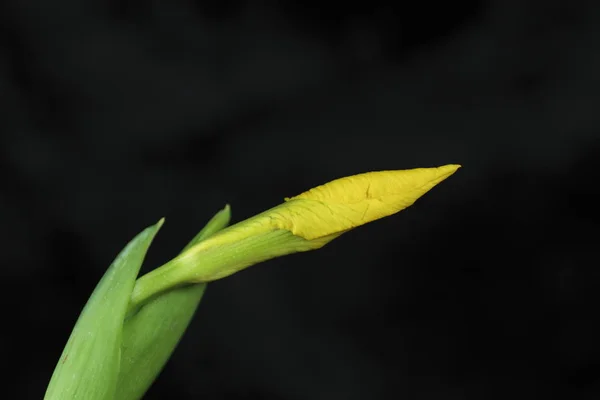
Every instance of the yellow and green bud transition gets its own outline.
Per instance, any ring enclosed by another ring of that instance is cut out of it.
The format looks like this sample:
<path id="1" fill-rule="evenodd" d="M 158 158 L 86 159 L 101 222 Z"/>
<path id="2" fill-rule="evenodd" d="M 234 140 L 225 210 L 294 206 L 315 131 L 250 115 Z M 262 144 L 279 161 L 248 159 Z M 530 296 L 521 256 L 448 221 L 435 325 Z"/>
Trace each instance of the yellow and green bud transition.
<path id="1" fill-rule="evenodd" d="M 213 281 L 228 276 L 256 263 L 287 254 L 317 249 L 351 229 L 396 213 L 410 206 L 419 198 L 458 169 L 460 165 L 447 165 L 435 168 L 421 168 L 406 170 L 371 172 L 338 179 L 310 190 L 291 198 L 286 198 L 284 203 L 225 229 L 192 247 L 161 267 L 138 279 L 132 295 L 130 309 L 137 307 L 153 296 L 173 287 L 193 283 Z"/>

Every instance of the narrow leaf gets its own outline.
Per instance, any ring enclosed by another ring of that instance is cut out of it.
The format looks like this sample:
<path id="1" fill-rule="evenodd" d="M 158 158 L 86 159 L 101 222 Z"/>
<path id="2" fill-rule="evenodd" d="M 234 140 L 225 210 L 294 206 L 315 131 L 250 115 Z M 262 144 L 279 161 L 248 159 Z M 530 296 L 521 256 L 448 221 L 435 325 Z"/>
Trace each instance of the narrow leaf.
<path id="1" fill-rule="evenodd" d="M 120 364 L 122 328 L 136 278 L 147 251 L 155 235 L 165 221 L 161 219 L 157 224 L 146 229 L 135 237 L 121 252 L 113 262 L 96 287 L 81 313 L 55 369 L 45 395 L 45 400 L 112 400 L 115 394 Z"/>

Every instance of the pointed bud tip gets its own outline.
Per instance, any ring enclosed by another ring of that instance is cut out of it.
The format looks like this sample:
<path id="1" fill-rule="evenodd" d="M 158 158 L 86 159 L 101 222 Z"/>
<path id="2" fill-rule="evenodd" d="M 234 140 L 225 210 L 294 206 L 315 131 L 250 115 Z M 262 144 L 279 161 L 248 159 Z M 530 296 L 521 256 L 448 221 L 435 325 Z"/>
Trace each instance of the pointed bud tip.
<path id="1" fill-rule="evenodd" d="M 448 164 L 437 168 L 441 171 L 441 172 L 447 176 L 451 175 L 457 171 L 458 169 L 462 167 L 462 165 L 458 164 Z"/>

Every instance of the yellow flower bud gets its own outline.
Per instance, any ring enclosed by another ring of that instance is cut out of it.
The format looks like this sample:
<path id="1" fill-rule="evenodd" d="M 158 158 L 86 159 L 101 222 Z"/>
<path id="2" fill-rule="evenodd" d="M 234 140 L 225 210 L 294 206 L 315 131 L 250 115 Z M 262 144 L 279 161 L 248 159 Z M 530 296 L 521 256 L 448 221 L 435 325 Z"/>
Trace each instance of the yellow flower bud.
<path id="1" fill-rule="evenodd" d="M 223 230 L 206 240 L 192 247 L 170 262 L 139 279 L 133 292 L 132 301 L 133 306 L 143 302 L 155 293 L 186 283 L 211 281 L 225 277 L 249 266 L 268 259 L 292 253 L 317 249 L 351 229 L 396 213 L 408 207 L 436 185 L 454 173 L 460 165 L 447 165 L 441 167 L 404 170 L 371 172 L 342 178 L 314 188 L 292 198 L 286 198 L 284 203 Z"/>

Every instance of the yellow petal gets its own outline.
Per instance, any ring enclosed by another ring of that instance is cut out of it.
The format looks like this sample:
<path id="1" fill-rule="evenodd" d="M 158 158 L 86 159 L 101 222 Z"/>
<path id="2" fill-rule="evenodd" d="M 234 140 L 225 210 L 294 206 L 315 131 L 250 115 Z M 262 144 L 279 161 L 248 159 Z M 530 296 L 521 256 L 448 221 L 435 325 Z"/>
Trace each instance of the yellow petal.
<path id="1" fill-rule="evenodd" d="M 311 240 L 336 233 L 345 231 L 378 219 L 394 214 L 408 207 L 436 185 L 454 173 L 461 166 L 457 165 L 448 165 L 436 168 L 421 168 L 406 170 L 371 172 L 338 179 L 310 190 L 292 198 L 286 198 L 286 203 L 272 210 L 273 223 L 280 229 L 289 230 L 295 235 Z"/>

